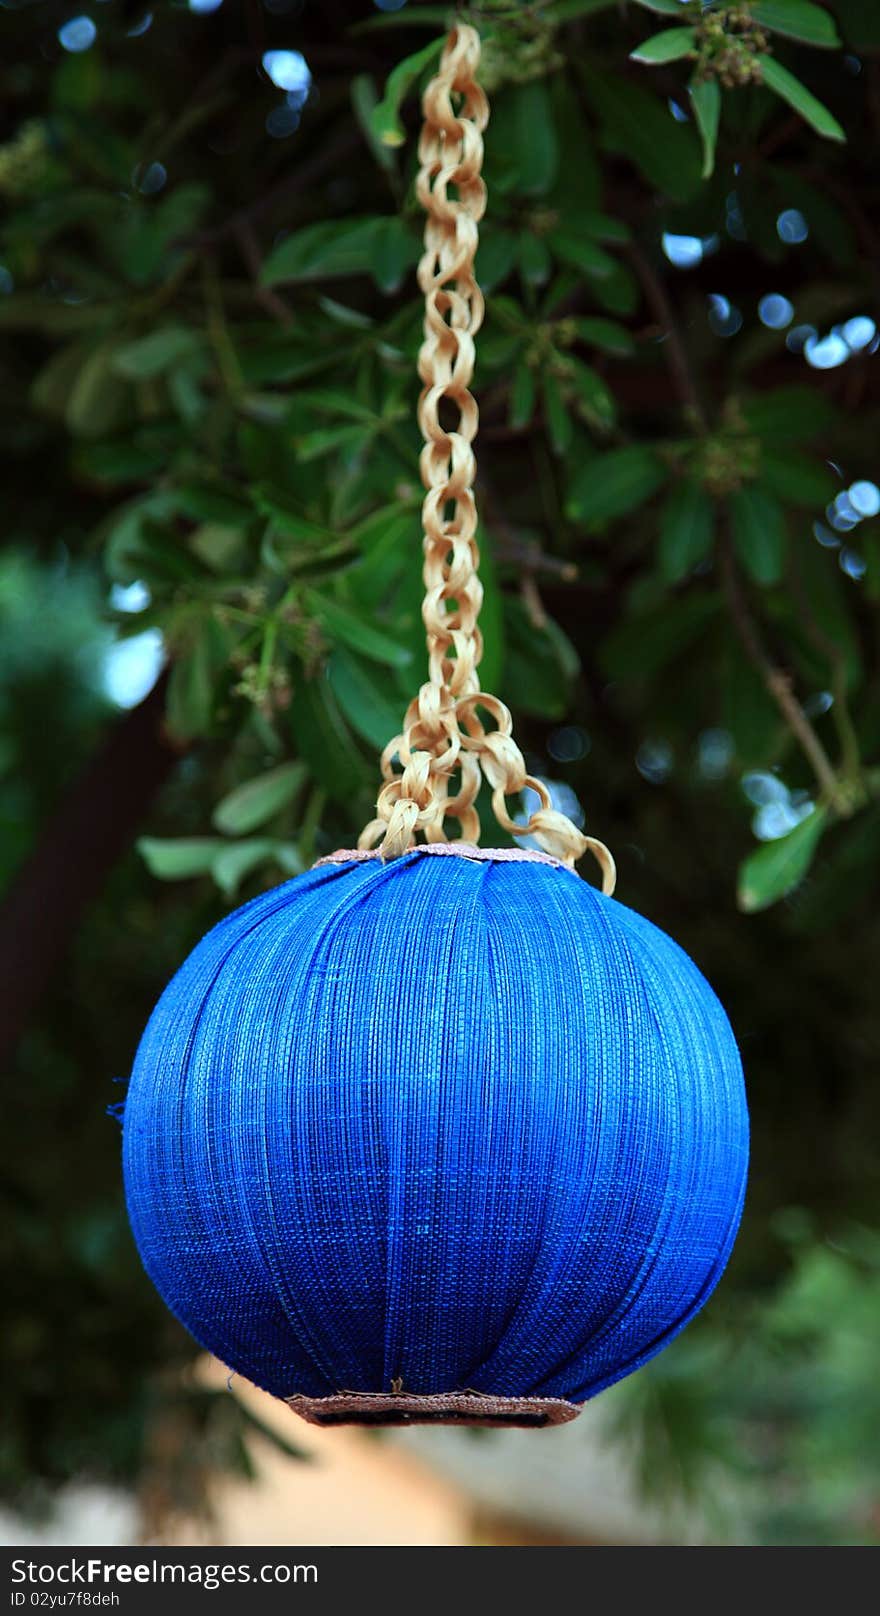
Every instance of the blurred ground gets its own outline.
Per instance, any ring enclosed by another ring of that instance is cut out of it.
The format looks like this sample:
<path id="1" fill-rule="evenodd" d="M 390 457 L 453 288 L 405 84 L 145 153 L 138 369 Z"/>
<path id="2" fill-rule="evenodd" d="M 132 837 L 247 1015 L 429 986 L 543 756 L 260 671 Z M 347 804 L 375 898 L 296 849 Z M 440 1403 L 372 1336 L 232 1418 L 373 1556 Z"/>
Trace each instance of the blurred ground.
<path id="1" fill-rule="evenodd" d="M 259 1417 L 312 1456 L 305 1464 L 288 1458 L 259 1437 L 248 1439 L 259 1474 L 256 1482 L 222 1480 L 215 1493 L 216 1527 L 208 1531 L 184 1522 L 163 1539 L 169 1543 L 217 1542 L 225 1545 L 313 1545 L 454 1546 L 470 1542 L 472 1508 L 466 1492 L 450 1480 L 440 1478 L 420 1457 L 352 1427 L 325 1431 L 308 1425 L 268 1395 L 236 1380 L 236 1395 L 253 1407 Z M 217 1364 L 210 1371 L 222 1385 L 228 1373 Z"/>
<path id="2" fill-rule="evenodd" d="M 180 1519 L 157 1540 L 168 1546 L 454 1546 L 496 1543 L 548 1545 L 571 1543 L 698 1544 L 714 1541 L 702 1509 L 668 1496 L 662 1506 L 645 1504 L 637 1481 L 637 1454 L 612 1433 L 614 1393 L 587 1407 L 575 1423 L 543 1432 L 481 1431 L 417 1427 L 380 1436 L 351 1427 L 326 1431 L 307 1425 L 277 1401 L 236 1378 L 235 1394 L 256 1417 L 305 1452 L 305 1462 L 291 1459 L 258 1434 L 247 1439 L 257 1478 L 253 1481 L 218 1479 L 212 1491 L 213 1522 Z M 0 1543 L 22 1545 L 132 1545 L 145 1538 L 138 1507 L 131 1495 L 84 1484 L 63 1490 L 52 1518 L 38 1527 L 23 1523 L 9 1511 L 0 1515 Z M 205 1360 L 204 1384 L 219 1388 L 226 1383 L 227 1371 L 213 1360 Z M 737 1499 L 728 1492 L 714 1501 L 728 1524 L 737 1518 Z"/>

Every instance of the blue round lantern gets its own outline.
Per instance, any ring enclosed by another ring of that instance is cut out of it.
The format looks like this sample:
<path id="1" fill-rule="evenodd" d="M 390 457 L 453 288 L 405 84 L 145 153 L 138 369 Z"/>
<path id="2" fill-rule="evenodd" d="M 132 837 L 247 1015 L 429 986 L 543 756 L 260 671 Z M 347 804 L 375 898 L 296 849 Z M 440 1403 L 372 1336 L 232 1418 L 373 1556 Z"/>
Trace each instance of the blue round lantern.
<path id="1" fill-rule="evenodd" d="M 739 1055 L 723 1009 L 690 958 L 651 923 L 544 855 L 439 844 L 385 863 L 376 855 L 342 854 L 231 913 L 200 943 L 164 993 L 142 1038 L 125 1107 L 124 1162 L 130 1220 L 146 1269 L 172 1311 L 222 1361 L 319 1423 L 428 1419 L 543 1425 L 574 1416 L 582 1402 L 658 1353 L 706 1301 L 726 1263 L 740 1218 L 747 1164 L 747 1117 Z"/>
<path id="2" fill-rule="evenodd" d="M 124 1175 L 131 1223 L 146 1269 L 174 1314 L 222 1361 L 317 1423 L 437 1421 L 541 1426 L 572 1418 L 585 1400 L 658 1353 L 706 1301 L 726 1264 L 740 1218 L 747 1167 L 747 1117 L 738 1052 L 723 1010 L 692 961 L 660 930 L 615 900 L 612 856 L 555 809 L 546 783 L 527 775 L 504 704 L 480 690 L 479 588 L 473 450 L 478 411 L 469 387 L 483 303 L 472 270 L 485 194 L 480 171 L 487 103 L 475 79 L 480 41 L 472 26 L 456 24 L 426 95 L 418 192 L 429 214 L 420 278 L 426 299 L 425 343 L 420 354 L 425 598 L 429 677 L 383 756 L 384 786 L 358 852 L 341 852 L 228 916 L 197 947 L 160 999 L 137 1053 L 124 1114 Z M 501 827 L 544 851 L 480 850 L 476 799 L 484 777 Z M 572 867 L 589 847 L 604 868 L 602 894 L 578 879 Z M 511 819 L 505 800 L 531 789 L 540 805 L 527 822 Z M 458 820 L 461 840 L 446 841 L 445 819 Z"/>

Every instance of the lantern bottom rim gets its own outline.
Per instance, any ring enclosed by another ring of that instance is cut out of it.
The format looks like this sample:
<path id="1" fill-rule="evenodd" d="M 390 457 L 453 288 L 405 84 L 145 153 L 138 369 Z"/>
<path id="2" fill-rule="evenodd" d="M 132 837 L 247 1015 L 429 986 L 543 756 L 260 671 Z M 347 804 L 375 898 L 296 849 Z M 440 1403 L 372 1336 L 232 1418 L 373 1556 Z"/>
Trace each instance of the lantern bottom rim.
<path id="1" fill-rule="evenodd" d="M 344 1392 L 317 1398 L 295 1395 L 282 1399 L 290 1409 L 309 1423 L 325 1427 L 349 1424 L 371 1426 L 402 1426 L 418 1424 L 464 1425 L 490 1427 L 542 1428 L 569 1422 L 580 1414 L 581 1406 L 556 1398 L 498 1396 L 465 1391 L 437 1394 Z"/>

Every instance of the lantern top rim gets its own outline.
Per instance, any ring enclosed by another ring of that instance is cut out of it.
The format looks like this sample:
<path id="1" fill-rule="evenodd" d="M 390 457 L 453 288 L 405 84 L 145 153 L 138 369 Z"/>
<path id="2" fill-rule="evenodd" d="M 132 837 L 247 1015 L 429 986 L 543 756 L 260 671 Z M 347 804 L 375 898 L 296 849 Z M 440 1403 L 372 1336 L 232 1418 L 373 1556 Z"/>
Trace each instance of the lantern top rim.
<path id="1" fill-rule="evenodd" d="M 577 872 L 559 858 L 541 851 L 518 847 L 493 848 L 459 840 L 413 845 L 401 857 L 440 855 L 460 857 L 470 861 L 508 863 L 536 863 L 563 870 L 577 877 Z M 313 868 L 357 862 L 384 862 L 381 848 L 371 849 L 339 849 L 317 860 Z"/>

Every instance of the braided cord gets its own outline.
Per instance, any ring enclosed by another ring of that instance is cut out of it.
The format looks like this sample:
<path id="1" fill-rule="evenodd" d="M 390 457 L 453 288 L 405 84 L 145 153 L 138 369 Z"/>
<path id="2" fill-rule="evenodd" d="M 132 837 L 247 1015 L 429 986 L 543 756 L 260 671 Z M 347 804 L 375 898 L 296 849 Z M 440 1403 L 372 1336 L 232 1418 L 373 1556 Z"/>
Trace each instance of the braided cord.
<path id="1" fill-rule="evenodd" d="M 421 834 L 427 843 L 447 841 L 445 820 L 456 820 L 462 841 L 477 843 L 481 830 L 475 803 L 483 774 L 492 789 L 492 807 L 500 827 L 517 837 L 532 836 L 541 848 L 571 867 L 589 848 L 598 860 L 607 894 L 614 890 L 615 868 L 610 851 L 553 808 L 546 785 L 527 774 L 522 755 L 513 739 L 511 713 L 499 699 L 481 691 L 478 671 L 483 647 L 478 621 L 483 592 L 478 573 L 475 440 L 480 413 L 470 389 L 475 364 L 475 338 L 484 318 L 484 300 L 473 271 L 487 196 L 482 174 L 484 131 L 489 120 L 488 102 L 476 80 L 481 48 L 477 30 L 461 22 L 452 29 L 437 72 L 424 93 L 417 193 L 426 213 L 425 250 L 417 273 L 425 301 L 424 339 L 418 360 L 422 389 L 417 412 L 424 442 L 419 466 L 426 492 L 423 508 L 424 592 L 423 610 L 430 676 L 406 711 L 402 734 L 390 741 L 381 758 L 384 784 L 377 801 L 377 817 L 364 829 L 358 844 L 364 850 L 380 845 L 383 858 L 400 857 Z M 540 806 L 525 825 L 512 821 L 506 801 L 527 787 L 537 794 Z"/>

